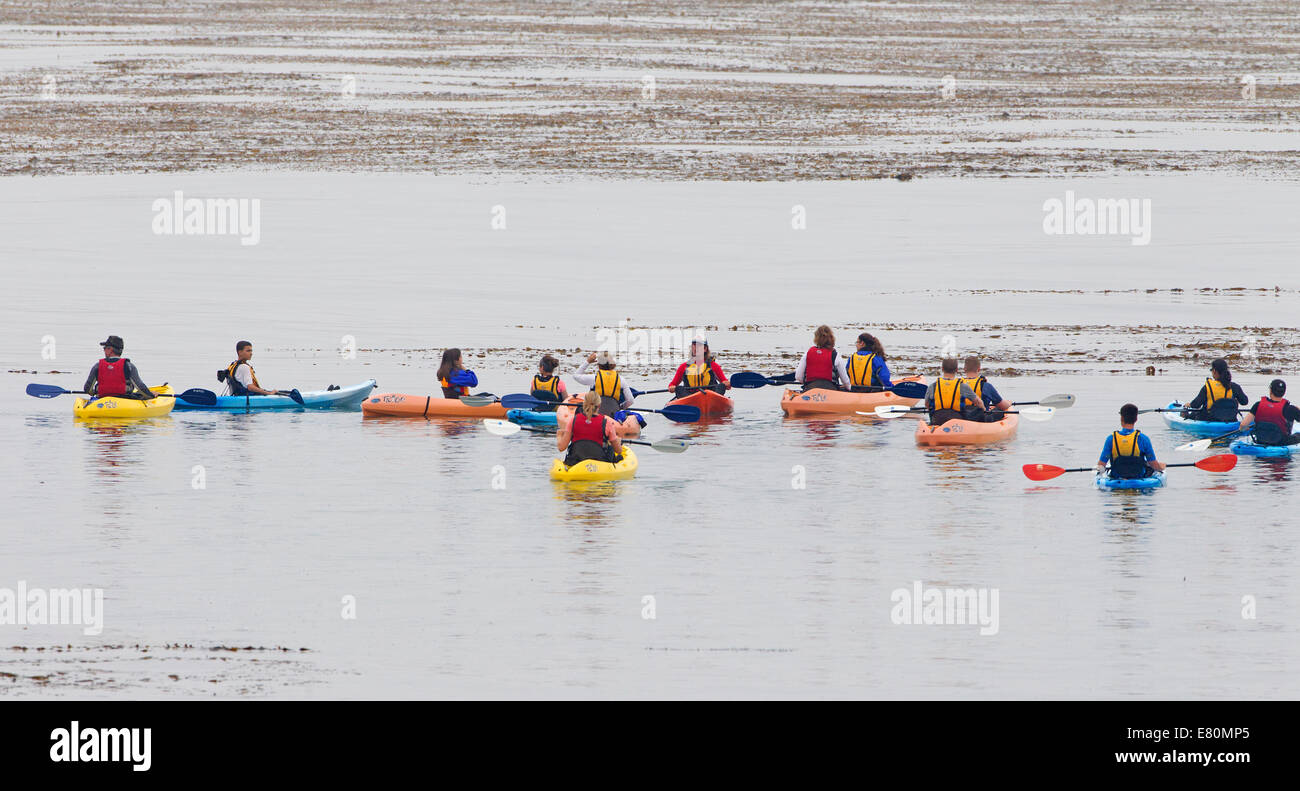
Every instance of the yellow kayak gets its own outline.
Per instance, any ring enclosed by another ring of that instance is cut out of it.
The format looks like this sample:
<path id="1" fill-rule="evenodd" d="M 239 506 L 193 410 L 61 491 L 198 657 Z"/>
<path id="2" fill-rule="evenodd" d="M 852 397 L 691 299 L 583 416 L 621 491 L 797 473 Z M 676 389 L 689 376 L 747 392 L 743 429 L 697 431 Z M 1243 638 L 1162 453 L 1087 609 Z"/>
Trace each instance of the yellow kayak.
<path id="1" fill-rule="evenodd" d="M 74 401 L 73 409 L 75 418 L 95 419 L 106 418 L 116 419 L 167 416 L 175 406 L 175 397 L 162 397 L 144 401 L 117 397 L 109 397 L 89 399 L 82 397 Z M 149 388 L 156 394 L 173 394 L 173 388 L 168 385 Z"/>
<path id="2" fill-rule="evenodd" d="M 631 449 L 624 446 L 622 460 L 616 464 L 599 461 L 584 461 L 570 467 L 564 466 L 562 459 L 555 459 L 550 474 L 551 479 L 559 481 L 598 481 L 630 479 L 635 476 L 638 466 L 637 457 Z"/>

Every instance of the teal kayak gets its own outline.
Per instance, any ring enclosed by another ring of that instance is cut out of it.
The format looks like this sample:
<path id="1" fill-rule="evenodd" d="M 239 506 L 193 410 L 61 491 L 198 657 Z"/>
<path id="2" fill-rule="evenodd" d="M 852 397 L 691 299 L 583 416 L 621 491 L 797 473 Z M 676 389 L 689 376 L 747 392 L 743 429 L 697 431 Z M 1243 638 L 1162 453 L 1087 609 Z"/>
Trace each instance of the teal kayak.
<path id="1" fill-rule="evenodd" d="M 1295 449 L 1300 448 L 1300 445 L 1284 445 L 1280 446 L 1260 445 L 1256 444 L 1254 438 L 1249 436 L 1232 441 L 1229 448 L 1234 454 L 1270 458 L 1281 458 L 1290 457 Z"/>
<path id="2" fill-rule="evenodd" d="M 1164 486 L 1165 482 L 1165 476 L 1163 472 L 1155 472 L 1151 476 L 1137 479 L 1124 479 L 1112 478 L 1105 474 L 1097 474 L 1096 479 L 1096 486 L 1100 489 L 1113 490 L 1130 489 L 1135 490 L 1152 489 Z"/>
<path id="3" fill-rule="evenodd" d="M 556 428 L 557 424 L 557 413 L 553 411 L 549 412 L 538 412 L 526 409 L 512 409 L 507 412 L 506 419 L 511 422 L 523 425 Z"/>
<path id="4" fill-rule="evenodd" d="M 218 396 L 216 406 L 195 405 L 177 397 L 175 407 L 177 411 L 185 410 L 232 411 L 271 410 L 332 409 L 354 410 L 359 409 L 362 402 L 378 384 L 372 379 L 356 385 L 331 390 L 309 391 L 300 392 L 304 402 L 301 406 L 287 396 Z"/>
<path id="5" fill-rule="evenodd" d="M 1170 427 L 1195 434 L 1199 436 L 1219 436 L 1233 431 L 1239 427 L 1239 422 L 1219 422 L 1194 420 L 1182 418 L 1179 411 L 1161 413 Z M 1171 403 L 1165 408 L 1173 410 L 1180 410 L 1183 405 L 1176 401 Z"/>

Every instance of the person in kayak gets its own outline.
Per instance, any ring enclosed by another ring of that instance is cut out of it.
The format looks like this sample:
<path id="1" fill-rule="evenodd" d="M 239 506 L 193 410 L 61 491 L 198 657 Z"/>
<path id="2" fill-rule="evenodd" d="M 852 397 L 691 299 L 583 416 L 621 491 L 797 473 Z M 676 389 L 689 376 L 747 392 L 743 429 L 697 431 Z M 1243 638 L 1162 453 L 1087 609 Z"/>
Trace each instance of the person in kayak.
<path id="1" fill-rule="evenodd" d="M 1295 421 L 1300 420 L 1300 409 L 1283 397 L 1286 391 L 1286 383 L 1280 379 L 1275 379 L 1270 384 L 1270 393 L 1251 407 L 1248 413 L 1244 415 L 1240 423 L 1240 428 L 1243 432 L 1254 426 L 1252 434 L 1256 444 L 1264 446 L 1284 446 L 1300 444 L 1300 435 L 1293 433 Z"/>
<path id="2" fill-rule="evenodd" d="M 575 410 L 573 418 L 557 425 L 557 450 L 566 451 L 564 465 L 571 466 L 589 460 L 617 463 L 622 457 L 622 444 L 614 421 L 600 413 L 602 398 L 595 389 L 585 395 L 579 410 Z"/>
<path id="3" fill-rule="evenodd" d="M 567 399 L 568 395 L 567 389 L 563 382 L 555 372 L 560 362 L 553 355 L 547 354 L 542 357 L 538 367 L 538 371 L 532 379 L 530 393 L 532 397 L 540 400 L 559 403 Z M 544 411 L 554 411 L 554 407 L 546 407 Z"/>
<path id="4" fill-rule="evenodd" d="M 997 390 L 986 378 L 982 372 L 982 362 L 978 356 L 971 355 L 965 358 L 963 382 L 980 398 L 985 411 L 983 417 L 986 422 L 998 422 L 1004 417 L 1004 412 L 1012 407 L 1011 402 L 1001 396 Z"/>
<path id="5" fill-rule="evenodd" d="M 1105 472 L 1109 463 L 1109 477 L 1119 479 L 1137 479 L 1150 477 L 1153 471 L 1163 471 L 1167 465 L 1157 460 L 1152 444 L 1147 436 L 1135 429 L 1139 408 L 1132 403 L 1123 405 L 1120 411 L 1121 430 L 1112 433 L 1105 442 L 1097 466 L 1098 472 Z"/>
<path id="6" fill-rule="evenodd" d="M 461 350 L 457 348 L 452 348 L 444 351 L 438 371 L 437 376 L 444 398 L 457 399 L 462 396 L 470 394 L 470 388 L 478 386 L 478 380 L 476 374 L 471 370 L 464 367 Z"/>
<path id="7" fill-rule="evenodd" d="M 864 332 L 858 336 L 855 353 L 849 357 L 845 364 L 847 381 L 852 392 L 878 392 L 893 385 L 884 350 L 880 341 L 869 333 Z"/>
<path id="8" fill-rule="evenodd" d="M 940 425 L 952 419 L 960 419 L 977 422 L 983 422 L 985 411 L 983 402 L 963 379 L 958 376 L 958 361 L 954 358 L 945 358 L 941 364 L 941 376 L 928 387 L 925 398 L 925 405 L 929 412 L 930 425 Z"/>
<path id="9" fill-rule="evenodd" d="M 125 346 L 120 336 L 110 335 L 101 345 L 104 355 L 91 370 L 82 389 L 93 397 L 116 397 L 140 400 L 149 400 L 158 397 L 144 383 L 133 363 L 127 358 L 120 357 Z"/>
<path id="10" fill-rule="evenodd" d="M 226 384 L 224 395 L 233 396 L 266 395 L 288 395 L 278 390 L 262 388 L 256 377 L 255 372 L 250 362 L 253 352 L 252 343 L 245 340 L 236 343 L 237 359 L 217 373 L 217 380 Z"/>
<path id="11" fill-rule="evenodd" d="M 599 412 L 604 415 L 626 425 L 633 421 L 643 429 L 647 423 L 639 414 L 627 411 L 632 404 L 634 397 L 629 386 L 622 380 L 616 369 L 616 363 L 612 353 L 605 351 L 591 353 L 580 369 L 572 376 L 578 384 L 589 387 L 600 396 Z M 593 374 L 586 373 L 594 362 L 597 366 L 597 371 Z"/>
<path id="12" fill-rule="evenodd" d="M 1211 365 L 1211 374 L 1195 398 L 1183 408 L 1181 415 L 1184 419 L 1215 422 L 1237 422 L 1239 407 L 1250 403 L 1248 398 L 1240 386 L 1234 382 L 1226 360 L 1220 358 L 1213 361 Z"/>
<path id="13" fill-rule="evenodd" d="M 701 389 L 706 389 L 722 394 L 732 388 L 726 377 L 709 348 L 707 339 L 698 335 L 690 342 L 690 360 L 679 365 L 667 388 L 674 391 L 674 396 L 680 398 Z"/>
<path id="14" fill-rule="evenodd" d="M 840 390 L 842 382 L 846 387 L 849 380 L 845 362 L 836 352 L 834 334 L 829 326 L 821 325 L 815 330 L 814 345 L 805 352 L 794 372 L 794 382 L 802 385 L 803 392 L 816 389 Z"/>

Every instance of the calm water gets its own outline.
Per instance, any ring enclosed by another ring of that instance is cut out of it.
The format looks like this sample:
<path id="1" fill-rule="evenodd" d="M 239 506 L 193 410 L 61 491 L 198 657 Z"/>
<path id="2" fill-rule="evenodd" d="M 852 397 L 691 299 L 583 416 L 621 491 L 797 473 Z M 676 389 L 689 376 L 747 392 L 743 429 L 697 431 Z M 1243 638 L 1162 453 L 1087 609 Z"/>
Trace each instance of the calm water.
<path id="1" fill-rule="evenodd" d="M 381 390 L 429 391 L 434 352 L 364 351 L 451 345 L 590 346 L 593 326 L 630 315 L 647 322 L 814 321 L 879 310 L 896 321 L 978 320 L 992 302 L 896 295 L 873 302 L 847 239 L 817 242 L 837 255 L 819 264 L 838 283 L 861 284 L 864 303 L 835 288 L 824 299 L 744 261 L 782 255 L 724 221 L 715 238 L 704 224 L 689 229 L 715 267 L 699 269 L 700 296 L 692 291 L 684 255 L 667 262 L 671 283 L 657 281 L 645 230 L 599 250 L 548 229 L 467 261 L 468 230 L 441 244 L 416 226 L 459 209 L 432 199 L 401 208 L 389 177 L 252 179 L 241 187 L 289 196 L 252 253 L 227 240 L 157 239 L 147 233 L 149 199 L 191 179 L 239 193 L 238 177 L 6 182 L 1 253 L 12 299 L 1 320 L 4 368 L 73 371 L 67 375 L 7 373 L 0 395 L 0 480 L 4 481 L 0 586 L 103 587 L 106 599 L 105 633 L 90 638 L 74 627 L 0 627 L 0 670 L 20 677 L 0 688 L 7 695 L 408 696 L 1296 697 L 1296 467 L 1246 459 L 1227 475 L 1175 469 L 1166 489 L 1149 494 L 1096 492 L 1087 473 L 1034 485 L 1019 472 L 1025 462 L 1091 466 L 1123 400 L 1151 407 L 1196 392 L 1198 369 L 1161 377 L 1056 376 L 998 382 L 1014 399 L 1075 392 L 1079 404 L 1001 446 L 945 452 L 915 448 L 910 420 L 783 420 L 777 389 L 738 392 L 734 417 L 690 428 L 651 418 L 649 437 L 690 436 L 696 444 L 682 456 L 643 451 L 636 480 L 577 488 L 551 483 L 546 474 L 554 447 L 542 436 L 492 437 L 472 422 L 364 419 L 357 413 L 179 414 L 153 421 L 106 425 L 72 420 L 70 397 L 42 402 L 21 394 L 29 380 L 78 387 L 106 332 L 121 334 L 148 380 L 209 388 L 236 335 L 259 343 L 258 373 L 267 384 L 312 387 L 377 378 Z M 1192 305 L 1158 297 L 1041 296 L 1000 306 L 1006 321 L 1121 321 L 1146 299 L 1141 315 L 1220 327 L 1251 316 L 1277 324 L 1295 305 L 1275 296 Z M 980 637 L 977 627 L 892 625 L 890 593 L 913 584 L 999 589 L 999 633 Z M 649 185 L 649 213 L 675 194 L 679 214 L 692 196 L 736 219 L 769 202 L 772 186 L 728 187 L 729 204 L 703 187 Z M 582 315 L 579 274 L 618 262 L 636 286 L 600 316 Z M 628 217 L 635 187 L 586 185 L 552 185 L 553 202 Z M 337 227 L 346 193 L 388 195 L 392 205 L 356 204 L 355 213 L 375 220 L 365 239 Z M 1024 270 L 1024 250 L 988 278 L 1029 288 L 1056 288 L 1062 279 Z M 973 206 L 1054 187 L 984 183 L 958 186 Z M 801 346 L 803 331 L 719 334 L 738 348 Z M 1265 285 L 1270 255 L 1243 238 L 1239 285 Z M 524 390 L 521 375 L 491 360 L 470 360 L 495 393 Z M 1109 262 L 1070 281 L 1102 288 L 1129 247 L 1102 241 Z M 1140 423 L 1167 462 L 1183 437 L 1148 415 Z M 934 260 L 966 234 L 987 255 L 1002 230 L 980 235 L 977 222 L 927 250 Z M 1058 251 L 1062 269 L 1101 254 L 1078 245 Z M 1185 286 L 1219 285 L 1223 278 L 1209 260 Z M 1166 267 L 1194 252 L 1140 252 Z M 348 360 L 334 350 L 345 333 L 364 350 Z M 893 237 L 885 253 L 928 254 Z M 56 336 L 57 358 L 40 359 L 45 334 Z M 1242 618 L 1242 596 L 1258 600 L 1258 618 Z M 882 206 L 891 183 L 861 193 Z M 356 619 L 340 616 L 347 595 L 356 597 Z M 655 619 L 642 618 L 644 596 L 655 596 Z M 1241 377 L 1253 397 L 1267 377 Z M 192 488 L 196 465 L 204 467 L 207 488 Z M 1234 242 L 1231 225 L 1205 232 Z"/>

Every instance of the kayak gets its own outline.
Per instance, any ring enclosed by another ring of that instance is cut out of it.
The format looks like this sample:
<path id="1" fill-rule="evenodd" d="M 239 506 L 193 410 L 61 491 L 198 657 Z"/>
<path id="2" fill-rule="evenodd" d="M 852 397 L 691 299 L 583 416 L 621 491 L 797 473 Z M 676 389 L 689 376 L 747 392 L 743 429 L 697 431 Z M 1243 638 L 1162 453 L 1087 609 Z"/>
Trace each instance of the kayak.
<path id="1" fill-rule="evenodd" d="M 1300 445 L 1269 446 L 1256 444 L 1254 438 L 1249 436 L 1232 441 L 1229 447 L 1234 454 L 1270 458 L 1281 458 L 1290 457 L 1295 449 L 1300 448 Z"/>
<path id="2" fill-rule="evenodd" d="M 506 419 L 511 422 L 526 426 L 532 426 L 549 429 L 558 429 L 560 415 L 562 414 L 566 422 L 571 418 L 572 409 L 562 407 L 554 412 L 539 412 L 526 409 L 511 409 L 506 412 Z M 638 422 L 634 421 L 630 424 L 619 424 L 617 431 L 621 437 L 638 437 L 641 433 L 641 428 Z"/>
<path id="3" fill-rule="evenodd" d="M 449 399 L 439 396 L 428 396 L 392 393 L 383 393 L 368 398 L 361 404 L 363 415 L 370 416 L 412 417 L 437 417 L 506 418 L 507 410 L 498 403 L 481 406 L 469 406 L 457 399 Z"/>
<path id="4" fill-rule="evenodd" d="M 252 395 L 248 396 L 217 396 L 217 404 L 210 406 L 193 404 L 177 398 L 176 409 L 181 410 L 281 410 L 304 409 L 356 409 L 376 386 L 375 380 L 371 379 L 359 384 L 334 390 L 306 391 L 300 393 L 304 402 L 301 406 L 287 396 Z"/>
<path id="5" fill-rule="evenodd" d="M 1019 416 L 1015 414 L 1007 414 L 1000 421 L 991 423 L 952 419 L 938 426 L 932 426 L 922 420 L 918 420 L 915 435 L 917 446 L 949 446 L 991 443 L 1007 439 L 1015 435 L 1018 425 Z"/>
<path id="6" fill-rule="evenodd" d="M 859 411 L 870 412 L 879 406 L 889 405 L 914 406 L 920 399 L 902 398 L 891 392 L 861 393 L 817 389 L 804 393 L 796 389 L 786 389 L 781 402 L 781 408 L 787 415 L 796 416 L 838 414 L 852 415 Z M 922 376 L 914 376 L 896 380 L 896 382 L 913 381 L 926 384 L 926 379 Z"/>
<path id="7" fill-rule="evenodd" d="M 1169 427 L 1185 431 L 1201 436 L 1219 436 L 1235 430 L 1240 426 L 1238 422 L 1222 422 L 1191 420 L 1182 417 L 1178 411 L 1161 413 Z M 1176 410 L 1181 409 L 1182 404 L 1176 401 L 1170 403 L 1166 408 Z"/>
<path id="8" fill-rule="evenodd" d="M 147 400 L 142 400 L 109 396 L 100 398 L 76 398 L 73 405 L 74 417 L 86 419 L 123 419 L 167 416 L 173 409 L 177 399 L 170 397 L 163 397 Z M 149 388 L 156 394 L 170 394 L 174 392 L 173 388 L 165 384 L 161 386 Z"/>
<path id="9" fill-rule="evenodd" d="M 732 399 L 726 396 L 710 390 L 700 390 L 682 397 L 670 400 L 667 405 L 684 405 L 695 406 L 700 409 L 701 417 L 719 416 L 732 414 L 734 405 Z"/>
<path id="10" fill-rule="evenodd" d="M 1137 479 L 1121 479 L 1111 478 L 1103 473 L 1098 474 L 1095 480 L 1097 488 L 1111 490 L 1120 490 L 1124 489 L 1135 490 L 1155 489 L 1165 485 L 1165 474 L 1161 472 L 1155 472 L 1151 476 Z"/>
<path id="11" fill-rule="evenodd" d="M 570 467 L 565 466 L 562 459 L 554 459 L 549 477 L 558 481 L 599 481 L 631 479 L 638 469 L 638 461 L 635 454 L 630 448 L 624 447 L 622 459 L 616 464 L 600 461 L 584 461 Z"/>

